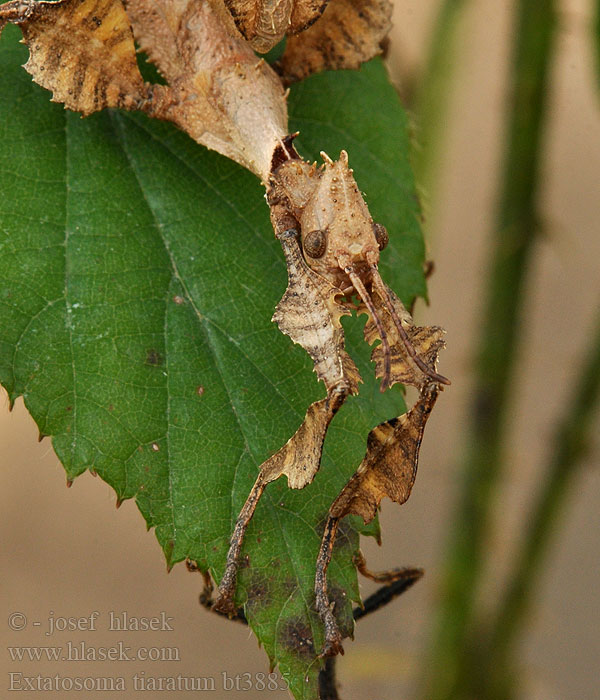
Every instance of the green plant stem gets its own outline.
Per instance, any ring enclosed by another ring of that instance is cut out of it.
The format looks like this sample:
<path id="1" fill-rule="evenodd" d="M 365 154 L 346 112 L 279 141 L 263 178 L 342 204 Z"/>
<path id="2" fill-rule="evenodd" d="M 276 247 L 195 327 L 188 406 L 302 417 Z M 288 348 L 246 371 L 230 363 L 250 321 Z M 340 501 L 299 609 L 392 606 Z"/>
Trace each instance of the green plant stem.
<path id="1" fill-rule="evenodd" d="M 594 43 L 594 47 L 596 62 L 596 78 L 600 87 L 600 0 L 596 0 L 594 23 L 593 24 L 593 34 L 592 38 Z"/>
<path id="2" fill-rule="evenodd" d="M 437 15 L 429 45 L 428 57 L 423 75 L 420 80 L 415 102 L 415 110 L 419 126 L 418 139 L 419 147 L 415 155 L 415 172 L 416 180 L 427 193 L 431 200 L 434 196 L 436 174 L 442 148 L 442 133 L 446 120 L 449 95 L 455 66 L 455 53 L 461 18 L 468 0 L 444 0 Z"/>
<path id="3" fill-rule="evenodd" d="M 461 687 L 462 670 L 469 667 L 469 645 L 476 594 L 484 562 L 485 544 L 494 503 L 495 491 L 501 473 L 509 384 L 515 359 L 524 284 L 538 227 L 535 203 L 538 189 L 542 139 L 555 20 L 555 3 L 551 0 L 520 0 L 517 5 L 517 14 L 507 138 L 488 287 L 475 373 L 474 397 L 467 434 L 467 444 L 461 468 L 463 482 L 458 511 L 451 536 L 442 587 L 440 613 L 427 675 L 425 694 L 427 700 L 455 700 L 469 695 Z"/>
<path id="4" fill-rule="evenodd" d="M 551 539 L 556 530 L 556 524 L 569 493 L 569 489 L 588 450 L 595 412 L 600 395 L 600 313 L 597 320 L 597 327 L 571 401 L 566 404 L 564 416 L 557 427 L 551 450 L 551 458 L 544 482 L 541 488 L 531 515 L 527 520 L 527 534 L 516 560 L 512 576 L 489 631 L 484 637 L 489 643 L 482 645 L 487 671 L 483 674 L 488 691 L 478 697 L 502 700 L 509 698 L 512 661 L 511 652 L 531 609 L 535 587 Z"/>

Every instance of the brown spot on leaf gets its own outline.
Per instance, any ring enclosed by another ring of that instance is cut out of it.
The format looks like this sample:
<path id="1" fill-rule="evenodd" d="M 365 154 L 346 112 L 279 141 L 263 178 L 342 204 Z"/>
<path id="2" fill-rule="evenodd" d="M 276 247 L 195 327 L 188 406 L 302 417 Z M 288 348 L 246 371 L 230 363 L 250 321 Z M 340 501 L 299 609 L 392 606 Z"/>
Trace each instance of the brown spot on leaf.
<path id="1" fill-rule="evenodd" d="M 198 385 L 196 388 L 196 394 L 199 396 L 203 396 L 203 395 L 205 392 L 205 387 L 202 385 Z"/>
<path id="2" fill-rule="evenodd" d="M 273 598 L 272 591 L 272 586 L 271 579 L 262 572 L 254 571 L 247 589 L 248 599 L 247 597 L 246 607 L 249 614 L 253 614 L 258 610 L 271 603 Z"/>
<path id="3" fill-rule="evenodd" d="M 157 366 L 164 364 L 164 356 L 154 349 L 151 349 L 147 351 L 146 360 L 146 365 Z"/>
<path id="4" fill-rule="evenodd" d="M 290 620 L 283 624 L 278 634 L 278 642 L 285 648 L 296 655 L 308 659 L 313 659 L 315 654 L 314 645 L 311 629 L 303 619 Z"/>

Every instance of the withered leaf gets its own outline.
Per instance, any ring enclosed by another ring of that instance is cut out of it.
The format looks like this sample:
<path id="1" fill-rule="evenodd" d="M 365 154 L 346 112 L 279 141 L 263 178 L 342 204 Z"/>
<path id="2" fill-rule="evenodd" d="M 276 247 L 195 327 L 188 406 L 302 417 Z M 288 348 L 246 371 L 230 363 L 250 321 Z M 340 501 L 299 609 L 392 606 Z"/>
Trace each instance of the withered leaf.
<path id="1" fill-rule="evenodd" d="M 62 102 L 70 109 L 81 112 L 84 116 L 107 107 L 121 107 L 127 109 L 137 109 L 149 93 L 137 66 L 134 43 L 129 21 L 120 0 L 60 0 L 56 2 L 35 2 L 31 0 L 14 0 L 0 6 L 0 31 L 7 22 L 13 22 L 21 27 L 30 55 L 25 67 L 37 83 L 53 92 L 53 101 Z"/>
<path id="2" fill-rule="evenodd" d="M 154 102 L 147 110 L 151 115 L 172 121 L 198 142 L 236 161 L 266 181 L 270 168 L 273 151 L 287 135 L 287 111 L 284 91 L 280 80 L 268 64 L 257 58 L 249 45 L 242 38 L 232 36 L 221 16 L 210 3 L 191 0 L 159 0 L 149 3 L 144 0 L 128 0 L 127 8 L 136 40 L 169 83 L 169 87 L 155 86 Z"/>
<path id="3" fill-rule="evenodd" d="M 344 334 L 340 319 L 344 315 L 352 314 L 352 306 L 340 299 L 341 291 L 308 267 L 301 252 L 295 232 L 288 231 L 279 237 L 283 247 L 288 269 L 288 287 L 277 307 L 273 319 L 278 325 L 281 331 L 306 350 L 315 363 L 314 370 L 326 386 L 329 393 L 336 385 L 344 384 L 352 394 L 358 393 L 358 385 L 361 380 L 355 364 L 344 348 Z"/>
<path id="4" fill-rule="evenodd" d="M 256 51 L 263 53 L 267 52 L 281 40 L 286 33 L 291 34 L 303 31 L 319 18 L 327 5 L 328 0 L 225 0 L 225 4 L 229 10 L 238 29 Z"/>
<path id="5" fill-rule="evenodd" d="M 389 384 L 402 383 L 421 388 L 431 381 L 431 375 L 435 374 L 438 355 L 445 345 L 443 329 L 437 326 L 416 327 L 412 318 L 400 300 L 390 288 L 385 286 L 387 299 L 383 299 L 377 290 L 373 290 L 372 299 L 388 338 L 390 347 L 391 369 Z M 382 344 L 373 349 L 371 356 L 376 365 L 376 376 L 380 378 L 384 375 L 384 353 Z M 380 337 L 375 321 L 370 315 L 363 332 L 366 340 L 370 345 Z M 400 323 L 417 358 L 418 364 L 408 351 L 407 345 L 400 336 L 398 325 L 395 321 L 392 312 Z M 358 313 L 368 313 L 365 306 L 361 305 Z"/>
<path id="6" fill-rule="evenodd" d="M 322 15 L 328 4 L 329 0 L 295 0 L 290 18 L 289 26 L 287 30 L 287 35 L 296 34 L 305 31 L 317 21 Z"/>
<path id="7" fill-rule="evenodd" d="M 400 504 L 404 503 L 410 495 L 416 475 L 419 451 L 425 426 L 439 393 L 439 386 L 435 383 L 430 383 L 409 412 L 399 417 L 380 424 L 369 433 L 366 454 L 357 471 L 331 506 L 330 516 L 339 519 L 350 513 L 360 515 L 367 523 L 372 520 L 383 497 L 387 496 L 392 500 Z"/>
<path id="8" fill-rule="evenodd" d="M 299 35 L 289 37 L 278 67 L 286 83 L 302 80 L 312 74 L 326 70 L 355 69 L 381 52 L 383 41 L 391 29 L 392 4 L 387 0 L 331 0 L 319 21 Z"/>

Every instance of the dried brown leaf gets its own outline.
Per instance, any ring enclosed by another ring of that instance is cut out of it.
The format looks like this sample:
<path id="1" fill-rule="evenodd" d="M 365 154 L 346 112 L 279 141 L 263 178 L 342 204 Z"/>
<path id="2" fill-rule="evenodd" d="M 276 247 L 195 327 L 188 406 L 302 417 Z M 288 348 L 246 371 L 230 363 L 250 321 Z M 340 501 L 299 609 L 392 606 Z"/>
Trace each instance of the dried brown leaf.
<path id="1" fill-rule="evenodd" d="M 308 267 L 300 250 L 296 233 L 291 230 L 279 236 L 283 247 L 288 269 L 288 287 L 277 307 L 273 319 L 278 325 L 280 330 L 305 349 L 314 361 L 316 374 L 326 385 L 328 392 L 341 383 L 347 387 L 350 393 L 357 393 L 360 376 L 354 363 L 344 348 L 344 334 L 340 319 L 344 315 L 349 315 L 352 311 L 351 305 L 341 300 L 341 291 Z"/>
<path id="2" fill-rule="evenodd" d="M 392 4 L 387 0 L 331 0 L 319 21 L 299 35 L 289 37 L 278 67 L 285 81 L 289 83 L 301 80 L 312 74 L 326 70 L 356 69 L 382 51 L 382 42 L 390 31 L 391 25 Z"/>
<path id="3" fill-rule="evenodd" d="M 261 53 L 267 52 L 281 40 L 286 33 L 291 34 L 303 31 L 320 17 L 327 4 L 328 0 L 225 0 L 225 4 L 232 16 L 237 27 L 241 33 L 250 43 L 255 50 Z"/>
<path id="4" fill-rule="evenodd" d="M 286 32 L 288 35 L 297 34 L 306 30 L 316 22 L 321 17 L 327 6 L 330 0 L 296 0 L 293 4 L 293 8 L 291 13 L 289 25 Z"/>
<path id="5" fill-rule="evenodd" d="M 37 83 L 53 92 L 53 101 L 62 102 L 70 109 L 81 112 L 85 116 L 107 107 L 121 107 L 127 109 L 137 109 L 149 93 L 138 70 L 131 28 L 121 0 L 61 0 L 57 2 L 35 2 L 31 0 L 14 0 L 0 6 L 0 29 L 9 21 L 21 27 L 30 55 L 25 67 Z"/>

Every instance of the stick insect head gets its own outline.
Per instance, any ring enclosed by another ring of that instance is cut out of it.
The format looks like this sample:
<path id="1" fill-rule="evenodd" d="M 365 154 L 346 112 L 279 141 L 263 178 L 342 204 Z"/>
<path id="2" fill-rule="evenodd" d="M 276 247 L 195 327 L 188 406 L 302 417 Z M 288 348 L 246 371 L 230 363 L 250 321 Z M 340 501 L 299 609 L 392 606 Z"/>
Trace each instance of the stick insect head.
<path id="1" fill-rule="evenodd" d="M 387 234 L 382 226 L 374 223 L 348 163 L 347 153 L 342 150 L 339 161 L 333 162 L 325 153 L 321 153 L 325 163 L 312 196 L 303 209 L 300 219 L 302 243 L 305 259 L 312 269 L 335 283 L 348 287 L 349 281 L 343 269 L 350 265 L 361 277 L 379 258 L 379 252 L 387 242 Z"/>

